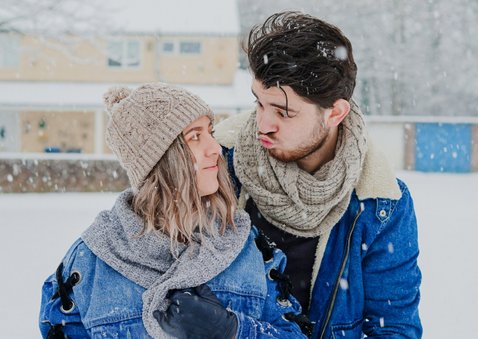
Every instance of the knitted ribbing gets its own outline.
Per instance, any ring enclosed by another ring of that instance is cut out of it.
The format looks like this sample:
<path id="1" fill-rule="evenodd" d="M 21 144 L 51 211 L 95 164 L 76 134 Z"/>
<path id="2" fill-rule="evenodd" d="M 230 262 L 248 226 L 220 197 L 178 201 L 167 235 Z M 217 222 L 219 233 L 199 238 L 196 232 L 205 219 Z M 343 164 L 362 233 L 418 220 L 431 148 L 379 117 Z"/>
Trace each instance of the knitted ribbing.
<path id="1" fill-rule="evenodd" d="M 339 220 L 346 210 L 353 190 L 359 178 L 367 149 L 363 116 L 356 104 L 352 100 L 351 111 L 339 126 L 338 140 L 334 159 L 328 162 L 312 175 L 299 168 L 295 162 L 285 163 L 271 157 L 256 138 L 257 129 L 255 112 L 251 116 L 238 137 L 235 149 L 234 166 L 236 174 L 246 191 L 254 201 L 262 214 L 270 223 L 287 232 L 301 237 L 316 237 L 330 230 Z"/>

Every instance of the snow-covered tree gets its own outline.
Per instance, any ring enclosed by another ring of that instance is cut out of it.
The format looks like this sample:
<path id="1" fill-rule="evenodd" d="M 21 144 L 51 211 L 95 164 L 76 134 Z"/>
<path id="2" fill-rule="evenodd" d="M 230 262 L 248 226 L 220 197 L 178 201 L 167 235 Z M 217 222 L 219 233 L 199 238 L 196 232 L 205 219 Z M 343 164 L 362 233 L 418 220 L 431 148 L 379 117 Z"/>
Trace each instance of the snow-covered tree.
<path id="1" fill-rule="evenodd" d="M 355 58 L 359 69 L 357 87 L 355 93 L 365 113 L 381 115 L 478 115 L 478 108 L 476 104 L 478 97 L 478 40 L 473 37 L 473 32 L 478 32 L 478 0 L 430 0 L 422 1 L 400 0 L 348 0 L 282 1 L 268 1 L 239 0 L 243 35 L 244 37 L 252 25 L 262 22 L 267 16 L 277 11 L 289 9 L 300 10 L 319 17 L 338 26 L 350 39 L 353 45 Z"/>
<path id="2" fill-rule="evenodd" d="M 472 32 L 478 31 L 478 3 L 474 0 L 441 0 L 415 1 L 394 0 L 388 1 L 366 0 L 359 1 L 347 0 L 341 1 L 319 0 L 316 13 L 340 27 L 352 40 L 354 51 L 359 68 L 357 93 L 365 112 L 370 114 L 391 115 L 405 114 L 422 115 L 478 115 L 478 108 L 472 103 L 476 102 L 478 90 L 478 73 L 477 69 L 478 45 L 477 40 L 472 38 Z"/>

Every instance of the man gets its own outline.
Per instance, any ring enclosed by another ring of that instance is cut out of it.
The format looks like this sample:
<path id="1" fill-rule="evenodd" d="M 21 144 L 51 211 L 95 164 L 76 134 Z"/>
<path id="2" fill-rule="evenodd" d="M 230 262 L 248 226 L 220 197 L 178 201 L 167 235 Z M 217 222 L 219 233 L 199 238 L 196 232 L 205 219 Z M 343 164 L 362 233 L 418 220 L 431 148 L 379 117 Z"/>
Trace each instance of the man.
<path id="1" fill-rule="evenodd" d="M 257 99 L 256 111 L 250 116 L 235 116 L 216 126 L 216 137 L 228 149 L 226 153 L 239 193 L 239 200 L 250 215 L 254 224 L 288 256 L 286 271 L 291 280 L 294 294 L 302 305 L 303 311 L 315 325 L 312 338 L 361 338 L 364 334 L 371 338 L 421 338 L 422 332 L 418 311 L 421 274 L 417 265 L 418 249 L 416 221 L 412 199 L 406 185 L 395 178 L 383 157 L 368 140 L 362 113 L 352 99 L 357 69 L 353 57 L 351 44 L 338 28 L 316 18 L 298 12 L 286 12 L 273 15 L 250 32 L 247 50 L 251 70 L 253 74 L 252 92 Z"/>

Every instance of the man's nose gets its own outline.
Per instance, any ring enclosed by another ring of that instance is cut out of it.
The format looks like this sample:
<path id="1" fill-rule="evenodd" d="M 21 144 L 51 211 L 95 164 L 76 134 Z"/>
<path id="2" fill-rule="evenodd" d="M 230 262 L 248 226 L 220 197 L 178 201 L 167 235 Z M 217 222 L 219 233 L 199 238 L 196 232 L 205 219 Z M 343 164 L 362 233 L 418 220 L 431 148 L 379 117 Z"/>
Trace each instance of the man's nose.
<path id="1" fill-rule="evenodd" d="M 273 133 L 277 132 L 278 126 L 277 128 L 277 123 L 273 113 L 262 110 L 261 112 L 257 112 L 256 115 L 256 120 L 258 128 L 259 133 L 262 134 L 266 134 Z"/>

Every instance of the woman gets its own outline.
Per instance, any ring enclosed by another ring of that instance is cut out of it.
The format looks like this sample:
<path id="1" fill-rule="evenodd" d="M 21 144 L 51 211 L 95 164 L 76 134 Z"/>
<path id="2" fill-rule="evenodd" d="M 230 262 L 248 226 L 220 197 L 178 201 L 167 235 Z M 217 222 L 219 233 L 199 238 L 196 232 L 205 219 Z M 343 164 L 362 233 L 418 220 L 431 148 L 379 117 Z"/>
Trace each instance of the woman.
<path id="1" fill-rule="evenodd" d="M 299 303 L 289 295 L 290 285 L 283 275 L 286 260 L 282 252 L 269 246 L 256 229 L 252 229 L 246 212 L 236 210 L 236 201 L 221 154 L 221 148 L 212 136 L 213 115 L 208 106 L 198 97 L 182 89 L 159 83 L 144 85 L 133 91 L 123 88 L 112 89 L 104 96 L 110 118 L 106 132 L 107 142 L 125 169 L 132 187 L 120 194 L 112 210 L 101 212 L 93 223 L 71 247 L 54 275 L 48 278 L 43 287 L 40 321 L 42 335 L 49 338 L 62 337 L 74 338 L 95 337 L 133 338 L 166 337 L 193 338 L 237 338 L 256 337 L 299 338 L 303 336 L 297 322 L 301 321 Z"/>

